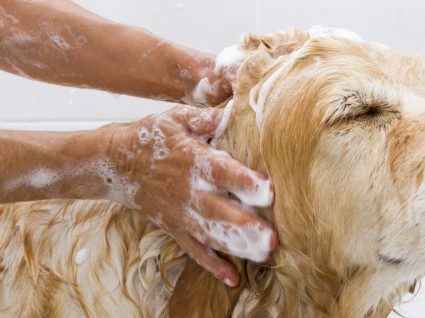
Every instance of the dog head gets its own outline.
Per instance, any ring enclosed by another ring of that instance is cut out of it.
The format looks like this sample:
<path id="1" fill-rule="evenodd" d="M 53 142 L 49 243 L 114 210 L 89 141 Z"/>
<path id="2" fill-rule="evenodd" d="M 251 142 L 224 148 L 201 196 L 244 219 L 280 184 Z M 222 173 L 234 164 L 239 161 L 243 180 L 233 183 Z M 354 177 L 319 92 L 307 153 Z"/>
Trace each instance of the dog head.
<path id="1" fill-rule="evenodd" d="M 272 177 L 276 191 L 276 198 L 273 208 L 262 212 L 273 219 L 278 228 L 282 245 L 275 257 L 276 269 L 271 270 L 269 279 L 260 279 L 261 283 L 255 277 L 265 273 L 253 269 L 251 283 L 274 297 L 257 302 L 258 307 L 267 307 L 291 315 L 360 317 L 370 314 L 386 314 L 391 309 L 396 296 L 424 273 L 425 266 L 425 187 L 423 178 L 425 149 L 425 68 L 421 59 L 406 56 L 376 44 L 363 42 L 350 34 L 338 32 L 307 32 L 296 30 L 262 37 L 247 36 L 241 45 L 250 54 L 239 70 L 235 85 L 234 108 L 227 134 L 220 145 L 238 159 L 257 169 L 265 171 Z M 245 308 L 254 303 L 253 297 L 244 304 Z"/>

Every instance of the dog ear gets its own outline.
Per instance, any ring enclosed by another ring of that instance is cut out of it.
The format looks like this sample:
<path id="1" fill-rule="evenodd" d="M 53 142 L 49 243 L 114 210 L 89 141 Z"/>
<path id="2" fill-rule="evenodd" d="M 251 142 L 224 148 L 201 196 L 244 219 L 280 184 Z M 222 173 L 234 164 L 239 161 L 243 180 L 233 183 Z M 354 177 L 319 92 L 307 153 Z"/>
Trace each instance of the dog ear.
<path id="1" fill-rule="evenodd" d="M 184 270 L 178 280 L 168 304 L 169 317 L 178 318 L 226 318 L 231 316 L 234 308 L 243 289 L 245 284 L 245 279 L 243 273 L 244 264 L 243 261 L 233 258 L 233 263 L 241 274 L 241 283 L 236 287 L 229 287 L 219 281 L 193 261 L 189 260 Z"/>
<path id="2" fill-rule="evenodd" d="M 309 33 L 303 30 L 295 28 L 287 32 L 276 32 L 261 36 L 258 36 L 250 34 L 244 35 L 241 40 L 240 45 L 244 50 L 248 52 L 248 56 L 238 71 L 235 83 L 233 89 L 241 94 L 255 85 L 263 78 L 268 70 L 273 67 L 277 58 L 290 54 L 304 45 L 304 44 L 310 37 Z"/>
<path id="3" fill-rule="evenodd" d="M 276 58 L 280 56 L 289 54 L 301 47 L 310 37 L 309 33 L 299 28 L 294 28 L 290 30 L 285 32 L 276 32 L 265 35 L 259 36 L 250 34 L 246 35 L 242 38 L 242 46 L 245 50 L 250 51 L 261 49 L 265 50 L 271 57 Z"/>

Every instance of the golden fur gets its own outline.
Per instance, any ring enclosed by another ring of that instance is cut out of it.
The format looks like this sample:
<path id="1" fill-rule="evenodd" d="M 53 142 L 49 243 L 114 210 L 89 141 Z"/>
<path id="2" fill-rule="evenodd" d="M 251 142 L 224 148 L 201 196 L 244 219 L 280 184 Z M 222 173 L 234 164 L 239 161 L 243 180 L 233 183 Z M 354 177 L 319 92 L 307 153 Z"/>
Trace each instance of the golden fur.
<path id="1" fill-rule="evenodd" d="M 425 192 L 423 176 L 425 148 L 425 70 L 422 60 L 404 56 L 376 45 L 335 37 L 309 39 L 309 33 L 299 30 L 261 37 L 246 36 L 242 44 L 250 54 L 239 70 L 234 86 L 234 107 L 227 133 L 218 141 L 218 146 L 249 166 L 272 176 L 276 193 L 274 206 L 259 212 L 274 222 L 278 228 L 281 243 L 270 264 L 262 265 L 232 259 L 244 274 L 241 286 L 235 289 L 228 288 L 190 261 L 166 234 L 140 218 L 137 213 L 108 202 L 80 201 L 55 201 L 2 205 L 0 217 L 0 317 L 227 317 L 386 317 L 396 302 L 425 271 L 425 231 L 422 213 L 425 206 Z M 256 125 L 257 117 L 249 105 L 260 102 L 263 85 L 276 73 L 276 79 L 265 97 L 263 121 Z M 82 264 L 76 264 L 75 255 L 80 249 L 88 249 L 87 258 Z"/>

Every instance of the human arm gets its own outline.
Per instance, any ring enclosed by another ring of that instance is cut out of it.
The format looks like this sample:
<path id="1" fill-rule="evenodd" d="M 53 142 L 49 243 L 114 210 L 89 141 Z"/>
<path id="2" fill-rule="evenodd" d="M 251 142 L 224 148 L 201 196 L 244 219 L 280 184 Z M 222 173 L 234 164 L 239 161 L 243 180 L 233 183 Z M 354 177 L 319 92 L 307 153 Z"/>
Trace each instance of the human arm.
<path id="1" fill-rule="evenodd" d="M 57 84 L 105 90 L 116 93 L 206 106 L 218 104 L 229 97 L 231 93 L 231 87 L 223 72 L 214 72 L 215 56 L 178 45 L 155 35 L 143 29 L 113 22 L 94 14 L 67 0 L 34 1 L 22 0 L 0 0 L 0 69 L 34 79 Z"/>
<path id="2" fill-rule="evenodd" d="M 206 141 L 214 136 L 223 112 L 218 109 L 201 110 L 190 107 L 180 106 L 164 113 L 147 117 L 137 122 L 101 128 L 93 131 L 75 132 L 32 132 L 0 131 L 0 203 L 57 198 L 86 199 L 107 199 L 124 204 L 137 211 L 168 232 L 193 259 L 219 279 L 234 287 L 239 281 L 239 276 L 234 266 L 216 254 L 215 250 L 260 262 L 265 261 L 277 244 L 277 235 L 272 226 L 241 205 L 225 198 L 228 191 L 242 199 L 260 197 L 266 200 L 250 201 L 253 205 L 264 206 L 270 204 L 273 198 L 273 189 L 269 180 L 238 163 L 227 154 L 210 148 Z"/>

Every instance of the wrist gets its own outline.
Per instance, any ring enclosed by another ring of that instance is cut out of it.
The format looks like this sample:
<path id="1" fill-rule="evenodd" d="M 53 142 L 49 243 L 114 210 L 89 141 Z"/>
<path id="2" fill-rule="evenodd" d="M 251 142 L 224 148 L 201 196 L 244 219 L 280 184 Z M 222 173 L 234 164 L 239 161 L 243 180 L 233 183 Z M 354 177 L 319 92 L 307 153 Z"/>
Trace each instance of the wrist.
<path id="1" fill-rule="evenodd" d="M 194 59 L 199 62 L 195 66 L 193 73 L 196 80 L 193 84 L 189 97 L 186 101 L 189 104 L 200 106 L 214 106 L 219 104 L 229 98 L 232 93 L 232 87 L 230 82 L 226 77 L 222 70 L 216 70 L 216 56 L 208 53 L 198 52 L 197 56 Z"/>
<path id="2" fill-rule="evenodd" d="M 0 198 L 2 202 L 11 202 L 59 198 L 80 199 L 91 199 L 102 198 L 102 194 L 105 190 L 96 172 L 97 167 L 96 160 L 102 159 L 102 149 L 106 147 L 101 135 L 97 131 L 75 132 L 24 132 L 2 131 L 0 138 L 0 148 L 7 150 L 7 154 L 3 156 L 4 162 L 2 168 L 0 182 L 2 186 L 0 192 Z"/>

